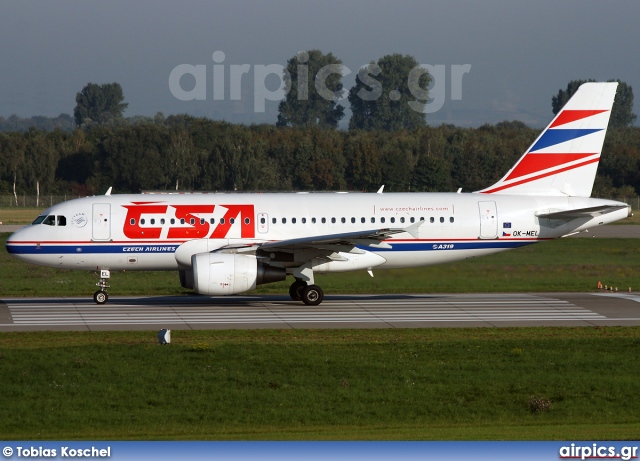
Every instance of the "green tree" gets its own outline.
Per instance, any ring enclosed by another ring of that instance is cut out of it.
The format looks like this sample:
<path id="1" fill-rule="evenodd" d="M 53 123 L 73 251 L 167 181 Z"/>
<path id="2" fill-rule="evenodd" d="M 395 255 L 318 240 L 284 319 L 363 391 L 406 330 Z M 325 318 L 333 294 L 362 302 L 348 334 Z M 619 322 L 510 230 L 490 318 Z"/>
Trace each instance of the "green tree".
<path id="1" fill-rule="evenodd" d="M 76 97 L 76 106 L 74 110 L 74 114 L 76 125 L 80 126 L 92 123 L 103 124 L 111 123 L 122 119 L 124 110 L 128 107 L 128 103 L 123 103 L 124 99 L 122 88 L 119 83 L 102 84 L 88 83 Z"/>
<path id="2" fill-rule="evenodd" d="M 286 98 L 280 102 L 277 126 L 286 126 L 301 127 L 318 126 L 322 128 L 337 128 L 339 122 L 344 116 L 344 107 L 336 103 L 343 96 L 342 73 L 342 62 L 330 53 L 325 55 L 320 50 L 300 51 L 287 62 L 287 66 L 283 76 L 286 94 Z"/>
<path id="3" fill-rule="evenodd" d="M 380 58 L 376 64 L 372 62 L 367 66 L 361 68 L 356 79 L 356 84 L 350 89 L 348 98 L 353 114 L 349 124 L 349 129 L 378 130 L 384 130 L 391 131 L 401 129 L 412 130 L 426 125 L 426 116 L 424 109 L 429 96 L 427 88 L 432 79 L 427 70 L 420 67 L 416 59 L 408 55 L 392 54 Z"/>
<path id="4" fill-rule="evenodd" d="M 619 82 L 614 103 L 612 110 L 609 124 L 611 127 L 620 128 L 632 125 L 638 116 L 633 113 L 633 108 L 634 98 L 631 86 L 619 80 L 609 80 L 609 82 Z M 573 80 L 568 83 L 566 90 L 559 90 L 558 94 L 552 97 L 552 107 L 553 113 L 555 116 L 583 83 L 594 82 L 597 80 L 591 79 L 587 80 Z"/>

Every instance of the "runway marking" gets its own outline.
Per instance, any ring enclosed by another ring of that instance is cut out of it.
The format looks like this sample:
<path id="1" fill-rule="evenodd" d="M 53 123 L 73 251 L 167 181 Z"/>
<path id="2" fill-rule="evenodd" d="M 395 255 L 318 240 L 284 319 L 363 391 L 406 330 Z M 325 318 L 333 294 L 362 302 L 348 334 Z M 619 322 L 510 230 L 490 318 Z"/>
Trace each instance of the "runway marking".
<path id="1" fill-rule="evenodd" d="M 563 300 L 534 295 L 439 295 L 432 297 L 415 297 L 408 299 L 384 299 L 370 300 L 355 296 L 348 299 L 326 300 L 321 306 L 311 307 L 280 299 L 272 301 L 265 297 L 223 298 L 157 298 L 140 298 L 142 304 L 123 303 L 116 298 L 106 305 L 96 305 L 90 302 L 71 300 L 67 302 L 39 302 L 32 300 L 5 300 L 14 326 L 49 326 L 150 325 L 243 325 L 284 325 L 289 326 L 303 324 L 385 324 L 390 327 L 394 324 L 427 322 L 484 323 L 526 321 L 583 321 L 608 320 L 605 316 Z"/>

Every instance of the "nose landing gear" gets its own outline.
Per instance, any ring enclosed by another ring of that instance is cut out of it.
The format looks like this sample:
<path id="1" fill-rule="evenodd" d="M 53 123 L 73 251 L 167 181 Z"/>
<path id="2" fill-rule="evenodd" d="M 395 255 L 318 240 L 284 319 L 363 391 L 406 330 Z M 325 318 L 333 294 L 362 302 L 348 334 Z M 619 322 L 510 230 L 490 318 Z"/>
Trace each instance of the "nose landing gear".
<path id="1" fill-rule="evenodd" d="M 110 278 L 110 270 L 100 270 L 100 280 L 96 284 L 100 289 L 93 294 L 93 298 L 96 304 L 105 304 L 108 300 L 108 295 L 106 291 L 109 287 L 108 282 L 109 277 Z"/>

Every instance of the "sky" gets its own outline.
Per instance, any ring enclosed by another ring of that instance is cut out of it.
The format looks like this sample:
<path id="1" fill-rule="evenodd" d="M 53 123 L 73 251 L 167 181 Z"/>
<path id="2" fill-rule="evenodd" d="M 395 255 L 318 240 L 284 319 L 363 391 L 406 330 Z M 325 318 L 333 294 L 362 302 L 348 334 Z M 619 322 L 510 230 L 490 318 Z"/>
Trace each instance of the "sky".
<path id="1" fill-rule="evenodd" d="M 640 42 L 640 2 L 633 0 L 604 2 L 593 0 L 538 0 L 530 2 L 509 0 L 401 0 L 394 2 L 375 0 L 332 0 L 316 1 L 284 0 L 236 0 L 198 1 L 137 0 L 84 1 L 78 0 L 24 1 L 0 0 L 0 117 L 72 114 L 76 95 L 87 83 L 120 83 L 128 106 L 125 116 L 185 113 L 238 123 L 276 123 L 278 100 L 281 95 L 279 70 L 299 51 L 315 49 L 335 55 L 351 73 L 342 78 L 346 89 L 354 85 L 358 68 L 393 52 L 413 56 L 417 62 L 439 70 L 431 92 L 442 97 L 441 109 L 435 100 L 428 105 L 427 124 L 473 126 L 517 119 L 533 127 L 545 127 L 552 117 L 550 98 L 574 79 L 620 79 L 636 89 L 635 113 L 640 113 L 640 63 L 636 49 Z M 184 73 L 185 65 L 198 67 L 205 74 Z M 248 72 L 240 78 L 230 75 L 244 65 Z M 225 75 L 224 87 L 216 76 Z"/>

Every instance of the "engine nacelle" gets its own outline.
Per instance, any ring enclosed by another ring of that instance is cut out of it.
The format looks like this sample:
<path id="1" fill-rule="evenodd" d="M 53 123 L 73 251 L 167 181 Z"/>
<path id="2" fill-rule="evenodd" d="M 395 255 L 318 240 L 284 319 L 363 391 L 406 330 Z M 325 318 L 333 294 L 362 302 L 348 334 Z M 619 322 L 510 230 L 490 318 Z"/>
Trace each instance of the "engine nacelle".
<path id="1" fill-rule="evenodd" d="M 285 280 L 286 272 L 284 268 L 275 267 L 259 263 L 255 255 L 247 255 L 224 253 L 201 253 L 192 256 L 191 261 L 193 271 L 194 289 L 197 293 L 207 295 L 230 295 L 244 292 L 254 289 L 257 285 Z"/>

